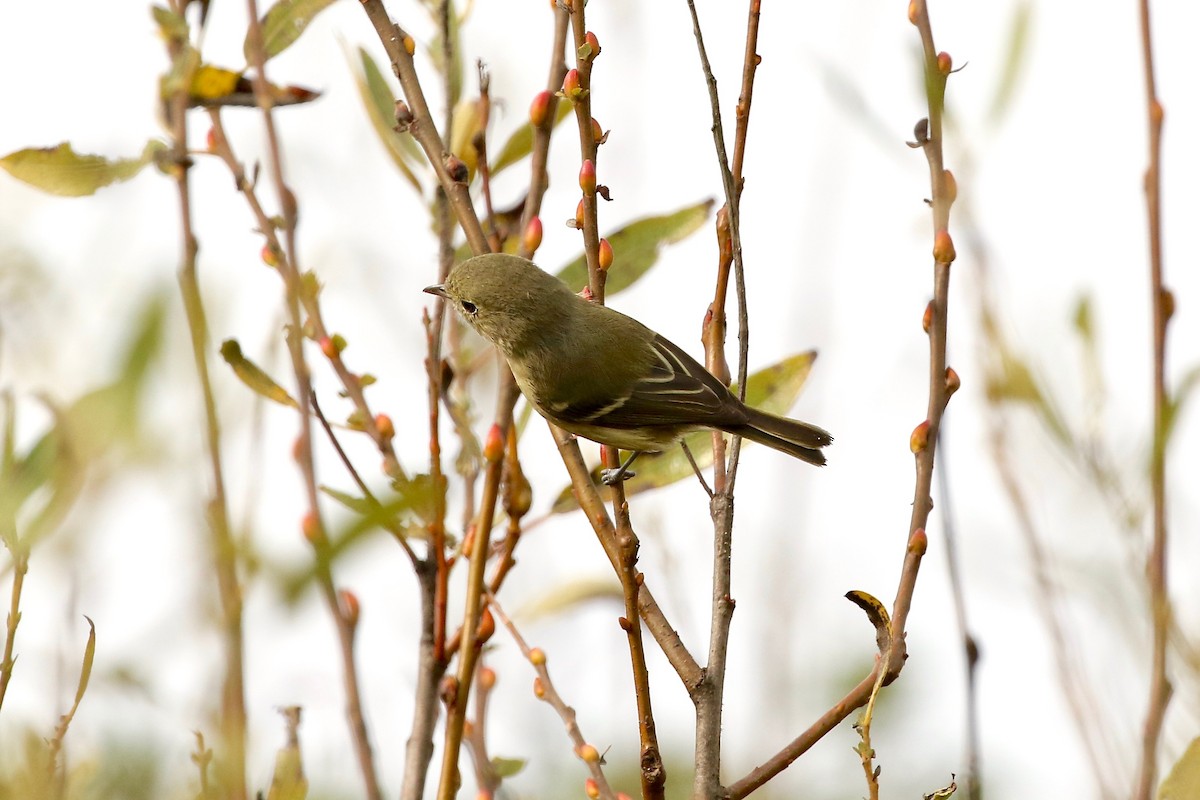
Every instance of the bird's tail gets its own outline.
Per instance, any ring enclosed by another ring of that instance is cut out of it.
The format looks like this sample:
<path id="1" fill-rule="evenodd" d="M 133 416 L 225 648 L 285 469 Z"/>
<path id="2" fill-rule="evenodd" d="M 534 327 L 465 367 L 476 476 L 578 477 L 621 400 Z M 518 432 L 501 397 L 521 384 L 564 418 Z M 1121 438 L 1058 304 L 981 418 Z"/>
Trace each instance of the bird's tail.
<path id="1" fill-rule="evenodd" d="M 802 422 L 777 416 L 747 407 L 749 417 L 746 424 L 725 428 L 726 432 L 743 437 L 788 454 L 814 465 L 823 466 L 827 461 L 820 449 L 832 443 L 832 436 L 821 428 Z"/>

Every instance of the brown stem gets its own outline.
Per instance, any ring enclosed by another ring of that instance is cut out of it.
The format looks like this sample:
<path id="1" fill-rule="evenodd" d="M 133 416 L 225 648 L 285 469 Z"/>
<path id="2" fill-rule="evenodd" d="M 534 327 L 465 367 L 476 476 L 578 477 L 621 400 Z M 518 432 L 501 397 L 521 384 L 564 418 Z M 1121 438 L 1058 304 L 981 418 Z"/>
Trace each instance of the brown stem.
<path id="1" fill-rule="evenodd" d="M 574 436 L 554 426 L 549 426 L 570 476 L 575 497 L 595 532 L 613 568 L 620 574 L 621 553 L 615 529 L 602 500 L 593 483 Z M 684 645 L 676 631 L 667 620 L 648 588 L 642 583 L 637 594 L 638 607 L 641 618 L 690 693 L 698 686 L 703 677 L 703 671 Z"/>
<path id="2" fill-rule="evenodd" d="M 269 172 L 281 205 L 285 246 L 280 254 L 280 271 L 285 283 L 285 299 L 290 327 L 287 342 L 297 386 L 297 397 L 309 398 L 312 393 L 309 369 L 303 353 L 300 272 L 296 239 L 297 206 L 295 197 L 286 183 L 278 136 L 275 127 L 270 88 L 265 75 L 266 58 L 256 0 L 246 0 L 250 22 L 248 34 L 250 59 L 255 67 L 253 85 L 256 101 L 261 110 L 267 141 Z M 337 593 L 327 569 L 321 569 L 321 580 L 323 592 L 337 628 L 341 650 L 344 683 L 347 696 L 347 714 L 353 742 L 369 799 L 382 799 L 362 710 L 353 647 L 354 623 L 339 607 Z M 309 517 L 314 529 L 322 538 L 310 416 L 305 403 L 300 404 L 299 462 L 304 484 Z"/>
<path id="3" fill-rule="evenodd" d="M 457 793 L 459 786 L 458 764 L 468 699 L 478 657 L 477 635 L 481 612 L 486 562 L 503 467 L 503 447 L 493 447 L 490 441 L 484 450 L 488 460 L 479 515 L 475 523 L 465 601 L 456 688 L 449 702 L 442 766 L 437 796 L 439 800 L 451 800 Z M 501 396 L 498 400 L 496 421 L 489 436 L 498 435 L 501 444 L 511 423 L 515 392 L 506 392 L 502 381 Z"/>
<path id="4" fill-rule="evenodd" d="M 467 184 L 454 182 L 444 165 L 448 154 L 434 122 L 416 71 L 413 56 L 416 47 L 414 39 L 390 20 L 381 0 L 361 0 L 361 4 L 377 33 L 388 55 L 414 117 L 409 130 L 424 151 L 429 162 L 433 168 L 473 252 L 478 255 L 491 251 L 473 206 Z"/>
<path id="5" fill-rule="evenodd" d="M 205 417 L 205 439 L 212 485 L 206 516 L 210 533 L 213 563 L 221 609 L 221 631 L 225 654 L 221 694 L 221 757 L 216 761 L 220 779 L 235 800 L 247 797 L 245 777 L 246 725 L 242 592 L 237 573 L 237 548 L 232 536 L 222 463 L 220 425 L 208 367 L 209 347 L 207 320 L 197 275 L 198 244 L 193 229 L 190 190 L 190 158 L 188 154 L 186 115 L 188 106 L 187 92 L 182 89 L 170 99 L 170 120 L 183 245 L 177 278 L 186 313 L 194 366 L 199 381 Z M 176 50 L 180 43 L 172 41 L 169 49 Z"/>
<path id="6" fill-rule="evenodd" d="M 1173 302 L 1163 280 L 1161 196 L 1161 143 L 1164 112 L 1156 92 L 1149 0 L 1139 0 L 1139 13 L 1147 108 L 1149 152 L 1145 183 L 1149 237 L 1150 273 L 1153 337 L 1153 439 L 1150 470 L 1152 500 L 1153 532 L 1146 573 L 1150 599 L 1153 636 L 1149 696 L 1142 734 L 1142 746 L 1134 800 L 1150 800 L 1156 783 L 1156 764 L 1163 723 L 1172 692 L 1166 671 L 1167 650 L 1172 613 L 1168 591 L 1166 508 L 1166 466 L 1168 397 L 1165 380 L 1166 331 Z"/>
<path id="7" fill-rule="evenodd" d="M 546 654 L 539 650 L 535 652 L 526 642 L 511 620 L 497 602 L 494 596 L 489 593 L 488 600 L 495 615 L 513 638 L 521 652 L 534 667 L 537 674 L 535 685 L 535 693 L 538 698 L 552 706 L 559 715 L 574 746 L 576 754 L 581 754 L 588 744 L 579 727 L 575 710 L 565 703 L 555 688 L 546 665 Z M 585 761 L 600 796 L 603 800 L 615 800 L 615 795 L 602 770 L 602 763 L 600 759 L 590 759 Z"/>

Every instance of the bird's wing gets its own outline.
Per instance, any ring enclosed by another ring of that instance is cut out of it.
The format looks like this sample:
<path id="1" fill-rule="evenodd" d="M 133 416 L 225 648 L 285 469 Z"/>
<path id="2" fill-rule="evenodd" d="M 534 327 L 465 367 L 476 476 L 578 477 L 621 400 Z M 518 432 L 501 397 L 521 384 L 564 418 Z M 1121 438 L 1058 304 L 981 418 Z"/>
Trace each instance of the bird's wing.
<path id="1" fill-rule="evenodd" d="M 616 428 L 633 428 L 650 425 L 719 425 L 730 421 L 727 417 L 736 416 L 736 406 L 730 403 L 728 390 L 687 353 L 656 333 L 650 343 L 654 357 L 646 374 L 634 383 L 624 397 L 576 398 L 567 406 L 554 410 L 566 417 L 592 425 Z"/>

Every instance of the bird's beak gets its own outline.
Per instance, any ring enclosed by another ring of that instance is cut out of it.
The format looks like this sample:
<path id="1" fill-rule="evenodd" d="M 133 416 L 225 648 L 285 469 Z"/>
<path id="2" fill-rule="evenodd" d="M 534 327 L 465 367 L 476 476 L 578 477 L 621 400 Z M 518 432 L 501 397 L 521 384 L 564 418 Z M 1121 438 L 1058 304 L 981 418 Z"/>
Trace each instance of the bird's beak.
<path id="1" fill-rule="evenodd" d="M 444 285 L 435 285 L 424 288 L 423 292 L 431 294 L 447 299 L 450 298 L 444 286 Z"/>

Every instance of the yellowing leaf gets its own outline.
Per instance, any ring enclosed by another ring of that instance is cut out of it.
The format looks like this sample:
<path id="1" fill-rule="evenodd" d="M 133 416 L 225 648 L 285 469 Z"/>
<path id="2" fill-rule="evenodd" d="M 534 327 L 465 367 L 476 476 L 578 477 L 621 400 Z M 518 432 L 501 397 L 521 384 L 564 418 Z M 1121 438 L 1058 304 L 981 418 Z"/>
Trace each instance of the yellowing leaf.
<path id="1" fill-rule="evenodd" d="M 1191 743 L 1160 785 L 1157 795 L 1157 800 L 1191 800 L 1200 796 L 1200 738 L 1195 738 Z"/>
<path id="2" fill-rule="evenodd" d="M 297 40 L 317 14 L 332 4 L 333 0 L 278 0 L 271 7 L 261 21 L 260 25 L 265 59 L 269 59 L 284 51 Z M 244 42 L 243 51 L 248 64 L 254 63 L 251 40 L 249 32 Z"/>
<path id="3" fill-rule="evenodd" d="M 288 393 L 260 368 L 244 356 L 237 341 L 232 338 L 222 343 L 220 350 L 222 357 L 232 368 L 237 377 L 248 387 L 258 394 L 270 400 L 296 409 L 299 405 Z"/>
<path id="4" fill-rule="evenodd" d="M 482 118 L 479 100 L 468 98 L 461 101 L 455 108 L 452 119 L 450 142 L 450 151 L 468 167 L 469 180 L 474 176 L 477 166 L 478 154 L 474 145 L 474 138 L 482 129 Z"/>
<path id="5" fill-rule="evenodd" d="M 659 250 L 665 245 L 677 242 L 698 230 L 708 217 L 713 201 L 709 199 L 669 214 L 644 218 L 633 222 L 607 235 L 615 255 L 615 260 L 608 274 L 606 285 L 606 295 L 611 295 L 630 286 L 646 273 L 657 261 Z M 576 290 L 587 284 L 587 270 L 585 257 L 581 255 L 557 272 L 558 277 Z"/>
<path id="6" fill-rule="evenodd" d="M 205 64 L 199 67 L 193 74 L 189 89 L 190 96 L 199 100 L 212 100 L 221 98 L 233 93 L 238 86 L 238 82 L 242 77 L 242 73 Z"/>
<path id="7" fill-rule="evenodd" d="M 0 166 L 15 178 L 29 185 L 55 195 L 76 197 L 91 195 L 99 189 L 112 183 L 130 179 L 153 161 L 156 154 L 166 148 L 165 143 L 151 139 L 137 159 L 110 159 L 97 155 L 83 155 L 75 153 L 70 144 L 65 142 L 53 148 L 29 148 L 11 153 L 0 159 Z"/>

